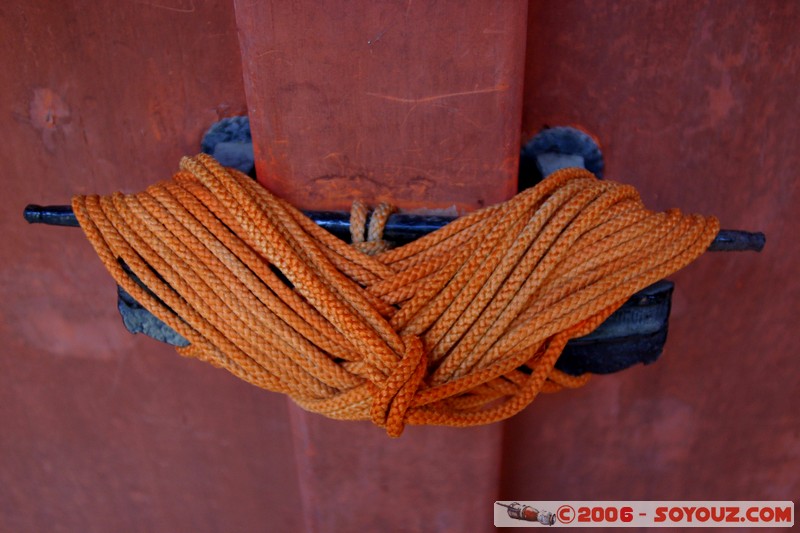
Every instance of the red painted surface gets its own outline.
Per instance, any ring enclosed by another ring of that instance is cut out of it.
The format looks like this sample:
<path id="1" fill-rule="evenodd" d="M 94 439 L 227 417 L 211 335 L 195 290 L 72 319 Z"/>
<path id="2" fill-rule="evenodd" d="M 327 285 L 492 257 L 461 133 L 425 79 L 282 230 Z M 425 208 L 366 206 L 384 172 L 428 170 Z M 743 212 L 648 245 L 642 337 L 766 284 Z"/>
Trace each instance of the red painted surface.
<path id="1" fill-rule="evenodd" d="M 367 422 L 342 422 L 307 413 L 292 405 L 290 410 L 306 531 L 321 532 L 356 531 L 432 531 L 451 532 L 492 530 L 492 504 L 496 498 L 500 479 L 502 426 L 492 425 L 473 428 L 407 427 L 399 439 L 389 439 L 383 430 Z"/>
<path id="2" fill-rule="evenodd" d="M 257 173 L 262 184 L 302 208 L 347 210 L 355 197 L 369 202 L 390 201 L 403 208 L 474 208 L 503 201 L 515 193 L 523 76 L 526 2 L 472 0 L 454 5 L 433 1 L 342 2 L 336 1 L 253 2 L 236 0 L 249 112 L 256 141 Z"/>
<path id="3" fill-rule="evenodd" d="M 530 7 L 524 131 L 529 135 L 545 124 L 581 124 L 602 140 L 608 177 L 636 185 L 651 208 L 681 207 L 688 210 L 719 215 L 723 227 L 763 230 L 769 239 L 763 253 L 708 254 L 677 275 L 669 335 L 664 356 L 654 365 L 594 379 L 580 390 L 539 398 L 529 409 L 506 424 L 502 497 L 528 499 L 753 499 L 798 500 L 800 496 L 800 372 L 797 327 L 800 310 L 800 247 L 796 244 L 800 228 L 800 98 L 800 41 L 797 37 L 800 7 L 797 2 L 598 2 L 590 1 L 532 2 Z"/>
<path id="4" fill-rule="evenodd" d="M 0 4 L 0 55 L 3 67 L 0 91 L 2 191 L 0 201 L 0 532 L 255 531 L 265 522 L 278 531 L 298 530 L 302 521 L 296 509 L 299 496 L 284 398 L 261 391 L 207 365 L 177 356 L 173 349 L 145 337 L 127 334 L 115 308 L 115 287 L 80 230 L 27 225 L 20 216 L 26 203 L 67 203 L 74 193 L 133 191 L 171 175 L 182 155 L 198 151 L 203 130 L 221 117 L 246 110 L 232 6 L 190 2 L 123 2 L 112 1 L 8 1 Z"/>
<path id="5" fill-rule="evenodd" d="M 800 6 L 792 2 L 610 2 L 550 0 L 530 4 L 523 131 L 529 136 L 545 124 L 581 124 L 602 140 L 609 177 L 635 184 L 653 209 L 675 206 L 719 215 L 725 227 L 764 230 L 769 242 L 763 254 L 709 254 L 674 278 L 677 284 L 667 351 L 657 364 L 595 379 L 582 389 L 545 396 L 503 426 L 465 430 L 409 428 L 400 440 L 391 441 L 367 424 L 346 425 L 302 414 L 277 395 L 263 392 L 203 363 L 178 357 L 170 347 L 124 332 L 114 307 L 113 284 L 78 230 L 26 226 L 19 215 L 26 202 L 61 203 L 75 193 L 139 189 L 172 173 L 181 154 L 195 151 L 204 128 L 219 117 L 245 111 L 234 16 L 231 5 L 212 7 L 196 2 L 5 2 L 0 8 L 0 48 L 5 74 L 1 82 L 3 189 L 0 206 L 0 531 L 297 531 L 311 527 L 334 530 L 358 505 L 369 528 L 446 530 L 454 515 L 471 519 L 469 530 L 489 530 L 490 501 L 469 500 L 500 482 L 500 497 L 512 499 L 800 499 L 800 450 L 796 321 L 800 313 L 798 271 L 798 209 L 800 45 L 796 37 Z M 500 427 L 505 432 L 501 468 L 479 446 L 499 446 Z M 423 464 L 432 475 L 425 483 L 415 478 L 412 466 Z M 402 515 L 407 522 L 380 521 L 380 510 Z M 303 506 L 329 498 L 329 507 Z M 336 472 L 335 460 L 349 467 Z M 361 452 L 352 442 L 368 442 Z"/>

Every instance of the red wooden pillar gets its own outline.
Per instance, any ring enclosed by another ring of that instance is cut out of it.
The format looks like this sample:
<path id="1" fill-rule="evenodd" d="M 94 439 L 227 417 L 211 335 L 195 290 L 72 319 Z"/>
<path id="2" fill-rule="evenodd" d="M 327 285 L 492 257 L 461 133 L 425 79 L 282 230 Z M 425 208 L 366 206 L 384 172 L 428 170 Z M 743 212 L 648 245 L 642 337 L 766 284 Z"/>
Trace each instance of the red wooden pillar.
<path id="1" fill-rule="evenodd" d="M 527 3 L 473 0 L 461 3 L 340 1 L 252 2 L 237 0 L 236 6 L 248 106 L 254 136 L 259 180 L 275 192 L 304 208 L 348 208 L 355 197 L 391 201 L 404 208 L 458 207 L 469 209 L 502 201 L 515 194 L 521 113 Z"/>
<path id="2" fill-rule="evenodd" d="M 248 107 L 254 141 L 258 178 L 265 186 L 304 209 L 347 209 L 355 197 L 372 202 L 389 201 L 405 209 L 455 207 L 462 211 L 505 200 L 515 193 L 520 131 L 527 3 L 475 0 L 460 3 L 339 1 L 257 2 L 235 1 Z M 411 427 L 396 441 L 369 423 L 336 422 L 290 406 L 300 485 L 307 528 L 313 531 L 379 530 L 386 527 L 416 530 L 462 531 L 491 526 L 492 506 L 499 485 L 501 426 L 466 429 Z"/>

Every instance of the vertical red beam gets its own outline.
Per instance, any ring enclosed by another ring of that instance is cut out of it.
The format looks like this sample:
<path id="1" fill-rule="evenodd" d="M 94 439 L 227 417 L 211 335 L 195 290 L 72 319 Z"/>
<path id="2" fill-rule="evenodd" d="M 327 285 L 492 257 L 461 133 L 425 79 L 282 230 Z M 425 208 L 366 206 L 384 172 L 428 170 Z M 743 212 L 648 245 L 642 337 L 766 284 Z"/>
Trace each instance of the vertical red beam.
<path id="1" fill-rule="evenodd" d="M 273 191 L 306 209 L 348 208 L 354 197 L 392 201 L 404 208 L 457 206 L 466 210 L 502 201 L 515 193 L 521 107 L 527 3 L 519 0 L 513 2 L 474 0 L 459 3 L 340 1 L 251 2 L 236 0 L 236 7 L 249 112 L 253 127 L 259 180 Z"/>
<path id="2" fill-rule="evenodd" d="M 252 2 L 236 0 L 236 13 L 259 182 L 304 209 L 347 209 L 354 198 L 392 202 L 404 209 L 455 207 L 463 211 L 505 200 L 515 193 L 520 131 L 527 3 L 475 0 L 459 3 L 409 2 Z M 456 531 L 492 529 L 492 506 L 499 484 L 501 433 L 500 425 L 468 429 L 409 427 L 399 440 L 389 439 L 384 432 L 368 423 L 337 422 L 304 412 L 292 405 L 290 409 L 306 525 L 311 531 L 345 531 L 394 529 Z"/>

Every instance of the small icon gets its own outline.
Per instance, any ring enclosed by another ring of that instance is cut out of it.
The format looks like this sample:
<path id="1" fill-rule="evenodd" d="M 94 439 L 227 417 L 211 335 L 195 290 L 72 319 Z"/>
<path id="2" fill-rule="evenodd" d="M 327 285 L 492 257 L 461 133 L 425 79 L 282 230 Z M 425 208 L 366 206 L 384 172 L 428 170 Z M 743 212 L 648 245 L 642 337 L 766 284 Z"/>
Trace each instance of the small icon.
<path id="1" fill-rule="evenodd" d="M 568 505 L 561 505 L 556 512 L 557 520 L 564 524 L 569 524 L 574 520 L 575 516 L 575 512 L 574 508 Z"/>
<path id="2" fill-rule="evenodd" d="M 540 524 L 552 526 L 556 522 L 556 517 L 553 513 L 546 511 L 541 511 L 532 507 L 515 502 L 508 504 L 496 502 L 496 504 L 506 508 L 509 516 L 514 519 L 533 522 L 539 522 Z"/>

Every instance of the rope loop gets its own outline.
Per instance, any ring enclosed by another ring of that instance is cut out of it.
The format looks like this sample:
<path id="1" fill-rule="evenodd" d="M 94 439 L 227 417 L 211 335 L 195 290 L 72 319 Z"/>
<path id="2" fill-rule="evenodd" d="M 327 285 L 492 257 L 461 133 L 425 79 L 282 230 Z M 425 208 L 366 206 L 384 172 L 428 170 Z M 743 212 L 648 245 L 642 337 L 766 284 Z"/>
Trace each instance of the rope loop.
<path id="1" fill-rule="evenodd" d="M 389 216 L 397 210 L 395 206 L 387 203 L 381 203 L 372 214 L 367 232 L 367 238 L 365 242 L 364 237 L 368 208 L 362 201 L 357 200 L 352 203 L 350 222 L 351 243 L 353 247 L 366 254 L 373 256 L 388 250 L 392 244 L 383 239 L 383 233 Z"/>
<path id="2" fill-rule="evenodd" d="M 341 241 L 245 175 L 203 154 L 181 160 L 180 170 L 173 178 L 134 195 L 75 196 L 72 206 L 82 228 L 114 280 L 146 308 L 191 343 L 178 353 L 211 363 L 259 387 L 287 394 L 301 407 L 336 419 L 369 420 L 397 437 L 408 424 L 471 426 L 506 419 L 532 402 L 539 393 L 581 386 L 588 377 L 572 378 L 553 369 L 566 341 L 591 331 L 636 292 L 687 265 L 705 251 L 720 228 L 716 219 L 672 210 L 661 213 L 645 209 L 634 187 L 597 179 L 584 169 L 563 169 L 506 202 L 473 212 L 414 242 L 393 249 L 383 240 L 383 229 L 394 207 L 384 203 L 376 208 L 367 227 L 368 210 L 364 202 L 354 201 L 351 213 L 352 245 Z"/>

